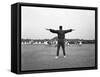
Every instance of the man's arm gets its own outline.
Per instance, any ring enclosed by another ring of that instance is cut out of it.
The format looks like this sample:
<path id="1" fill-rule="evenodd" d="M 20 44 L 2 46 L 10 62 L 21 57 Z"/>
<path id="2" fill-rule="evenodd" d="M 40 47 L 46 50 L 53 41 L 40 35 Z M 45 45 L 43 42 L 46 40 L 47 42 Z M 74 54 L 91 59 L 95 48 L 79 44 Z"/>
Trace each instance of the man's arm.
<path id="1" fill-rule="evenodd" d="M 74 31 L 74 29 L 70 29 L 68 30 L 64 30 L 65 33 L 68 33 Z"/>
<path id="2" fill-rule="evenodd" d="M 58 31 L 53 29 L 45 29 L 48 30 L 53 33 L 58 33 Z"/>

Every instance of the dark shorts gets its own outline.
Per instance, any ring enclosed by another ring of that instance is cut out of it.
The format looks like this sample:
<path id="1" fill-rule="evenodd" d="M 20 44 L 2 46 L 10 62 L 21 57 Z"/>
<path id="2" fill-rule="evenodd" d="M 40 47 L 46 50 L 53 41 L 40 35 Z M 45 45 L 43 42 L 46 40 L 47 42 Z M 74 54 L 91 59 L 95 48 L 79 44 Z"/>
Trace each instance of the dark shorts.
<path id="1" fill-rule="evenodd" d="M 65 44 L 64 39 L 58 39 L 58 44 L 64 45 Z"/>

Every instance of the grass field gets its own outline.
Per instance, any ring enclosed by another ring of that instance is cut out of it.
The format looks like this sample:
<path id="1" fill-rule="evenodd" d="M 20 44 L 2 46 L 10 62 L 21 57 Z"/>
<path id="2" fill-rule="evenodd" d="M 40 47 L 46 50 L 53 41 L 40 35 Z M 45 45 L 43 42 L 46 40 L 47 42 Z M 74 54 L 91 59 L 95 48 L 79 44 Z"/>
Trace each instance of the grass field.
<path id="1" fill-rule="evenodd" d="M 95 65 L 95 45 L 93 44 L 85 44 L 81 46 L 73 45 L 72 45 L 68 47 L 66 45 L 65 51 L 66 49 L 66 56 L 67 54 L 66 58 L 63 58 L 62 48 L 60 48 L 59 58 L 57 59 L 55 58 L 57 49 L 57 47 L 48 46 L 44 45 L 22 45 L 21 60 L 22 68 L 20 69 L 24 71 L 27 70 L 33 70 L 48 69 L 52 69 L 67 68 L 82 67 L 91 67 Z"/>

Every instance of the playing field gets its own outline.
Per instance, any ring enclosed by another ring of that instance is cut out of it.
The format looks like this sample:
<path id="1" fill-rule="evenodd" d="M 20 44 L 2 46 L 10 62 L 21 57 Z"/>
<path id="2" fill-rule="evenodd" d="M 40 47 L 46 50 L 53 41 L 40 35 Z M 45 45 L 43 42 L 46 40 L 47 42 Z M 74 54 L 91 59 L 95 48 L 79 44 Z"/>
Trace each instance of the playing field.
<path id="1" fill-rule="evenodd" d="M 91 67 L 95 65 L 95 45 L 93 44 L 83 44 L 82 46 L 74 45 L 72 45 L 68 47 L 66 45 L 65 51 L 66 49 L 66 58 L 63 58 L 63 55 L 62 48 L 60 48 L 59 58 L 57 59 L 55 58 L 57 49 L 57 47 L 55 47 L 44 45 L 22 45 L 21 60 L 22 68 L 21 68 L 23 71 L 28 70 L 32 70 L 47 69 L 53 69 L 66 68 L 81 67 Z"/>

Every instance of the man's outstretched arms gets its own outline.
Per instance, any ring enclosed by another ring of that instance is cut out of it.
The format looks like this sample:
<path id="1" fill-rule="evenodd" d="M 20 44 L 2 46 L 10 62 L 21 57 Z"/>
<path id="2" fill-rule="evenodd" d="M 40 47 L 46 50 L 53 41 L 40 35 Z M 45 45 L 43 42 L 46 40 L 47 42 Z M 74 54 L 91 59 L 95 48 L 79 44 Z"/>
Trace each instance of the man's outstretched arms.
<path id="1" fill-rule="evenodd" d="M 76 30 L 73 29 L 70 29 L 68 30 L 64 30 L 65 33 L 68 33 Z"/>
<path id="2" fill-rule="evenodd" d="M 53 33 L 58 33 L 58 31 L 53 29 L 49 29 L 47 28 L 45 29 Z"/>

